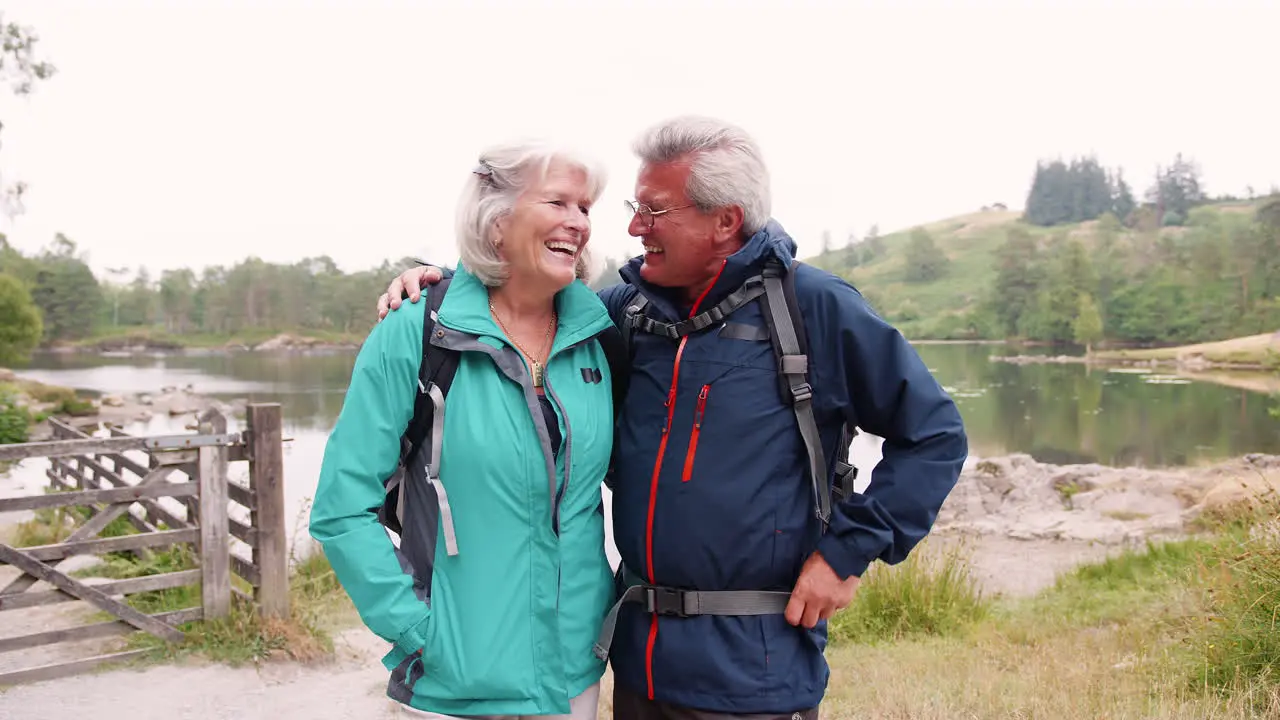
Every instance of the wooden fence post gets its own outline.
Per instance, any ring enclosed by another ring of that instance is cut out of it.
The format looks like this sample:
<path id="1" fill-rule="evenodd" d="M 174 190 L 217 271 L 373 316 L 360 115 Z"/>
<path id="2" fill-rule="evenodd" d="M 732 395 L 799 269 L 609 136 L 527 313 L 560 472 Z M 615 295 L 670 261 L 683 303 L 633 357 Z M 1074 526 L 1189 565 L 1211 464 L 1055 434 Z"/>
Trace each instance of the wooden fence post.
<path id="1" fill-rule="evenodd" d="M 201 446 L 198 451 L 200 560 L 202 579 L 202 602 L 205 620 L 227 617 L 230 610 L 230 540 L 228 516 L 228 450 L 220 446 Z M 215 410 L 210 410 L 200 419 L 199 430 L 200 434 L 222 434 L 226 432 L 227 419 Z"/>
<path id="2" fill-rule="evenodd" d="M 283 462 L 282 411 L 279 403 L 249 404 L 247 411 L 250 458 L 250 485 L 256 496 L 256 507 L 252 512 L 252 525 L 258 534 L 253 553 L 254 564 L 259 569 L 261 581 L 257 589 L 260 611 L 264 616 L 287 617 L 289 613 L 288 543 L 285 514 Z"/>

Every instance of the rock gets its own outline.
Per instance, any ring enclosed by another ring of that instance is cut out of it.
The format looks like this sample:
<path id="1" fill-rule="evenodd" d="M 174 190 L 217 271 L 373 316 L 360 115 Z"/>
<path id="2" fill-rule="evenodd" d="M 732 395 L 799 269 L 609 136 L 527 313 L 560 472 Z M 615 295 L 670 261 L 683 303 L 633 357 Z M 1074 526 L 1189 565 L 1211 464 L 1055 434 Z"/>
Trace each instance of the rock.
<path id="1" fill-rule="evenodd" d="M 1203 499 L 1194 509 L 1200 512 L 1224 510 L 1245 503 L 1256 502 L 1268 495 L 1274 498 L 1278 490 L 1276 481 L 1263 476 L 1242 475 L 1222 481 L 1206 493 Z"/>
<path id="2" fill-rule="evenodd" d="M 1262 455 L 1228 461 L 1212 467 L 1169 470 L 1109 467 L 1095 464 L 1061 466 L 1039 462 L 1024 454 L 978 459 L 963 470 L 960 480 L 940 510 L 935 527 L 940 531 L 1028 540 L 1090 541 L 1111 547 L 1158 535 L 1176 537 L 1190 532 L 1191 524 L 1204 510 L 1246 500 L 1280 484 L 1280 472 L 1259 472 L 1260 468 L 1280 467 L 1280 456 Z M 1268 474 L 1273 476 L 1270 486 L 1261 479 Z"/>
<path id="3" fill-rule="evenodd" d="M 1053 488 L 1064 495 L 1092 491 L 1098 486 L 1090 477 L 1088 473 L 1076 468 L 1071 468 L 1062 472 L 1055 474 L 1051 481 Z"/>
<path id="4" fill-rule="evenodd" d="M 16 380 L 16 374 L 11 370 L 4 368 L 0 368 L 0 382 L 11 382 Z"/>
<path id="5" fill-rule="evenodd" d="M 99 401 L 101 406 L 108 407 L 123 407 L 125 403 L 123 398 L 117 395 L 103 395 Z"/>

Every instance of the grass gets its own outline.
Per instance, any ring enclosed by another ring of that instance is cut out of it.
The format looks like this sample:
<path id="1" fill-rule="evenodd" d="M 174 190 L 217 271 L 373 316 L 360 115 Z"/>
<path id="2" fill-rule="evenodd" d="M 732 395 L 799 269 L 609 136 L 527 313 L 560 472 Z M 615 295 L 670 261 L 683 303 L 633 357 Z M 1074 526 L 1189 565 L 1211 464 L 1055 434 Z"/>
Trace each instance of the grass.
<path id="1" fill-rule="evenodd" d="M 290 604 L 288 617 L 264 619 L 255 606 L 233 593 L 231 610 L 227 617 L 184 624 L 178 627 L 186 634 L 182 643 L 173 644 L 144 633 L 136 633 L 127 638 L 130 648 L 149 649 L 148 660 L 159 661 L 194 655 L 233 666 L 275 659 L 309 662 L 329 657 L 333 651 L 331 631 L 335 626 L 349 622 L 352 607 L 326 558 L 319 551 L 301 558 L 290 554 Z M 151 614 L 201 605 L 199 584 L 186 587 L 129 596 L 128 603 Z M 244 580 L 233 575 L 233 586 L 250 595 L 253 589 Z M 195 567 L 195 558 L 187 554 L 188 567 Z M 308 504 L 304 503 L 299 515 L 309 513 Z M 296 537 L 290 547 L 297 548 Z M 155 568 L 159 573 L 169 570 Z"/>
<path id="2" fill-rule="evenodd" d="M 330 631 L 335 619 L 344 616 L 345 598 L 325 558 L 319 553 L 296 564 L 290 578 L 290 614 L 283 618 L 263 618 L 253 604 L 233 595 L 231 611 L 226 618 L 188 623 L 178 626 L 186 635 L 181 643 L 172 644 L 145 633 L 135 633 L 126 640 L 129 648 L 151 650 L 146 659 L 152 662 L 195 656 L 234 666 L 277 659 L 310 662 L 329 657 L 334 650 Z M 151 614 L 201 605 L 200 585 L 189 586 L 128 596 L 129 605 Z M 248 592 L 252 589 L 239 580 L 240 590 Z"/>
<path id="3" fill-rule="evenodd" d="M 13 530 L 13 542 L 16 547 L 28 547 L 61 543 L 69 537 L 76 527 L 88 520 L 89 516 L 87 509 L 80 507 L 60 507 L 35 509 L 32 519 L 18 523 Z M 97 536 L 101 538 L 116 537 L 136 532 L 135 528 L 122 516 L 110 521 Z M 55 491 L 46 487 L 46 493 Z"/>
<path id="4" fill-rule="evenodd" d="M 906 279 L 905 250 L 911 231 L 907 230 L 882 237 L 887 252 L 864 265 L 849 269 L 840 260 L 845 256 L 838 248 L 828 256 L 807 259 L 817 265 L 844 275 L 866 295 L 878 312 L 890 318 L 909 337 L 949 338 L 966 337 L 966 316 L 982 301 L 982 294 L 995 279 L 994 253 L 1005 240 L 1005 226 L 1016 221 L 1019 213 L 993 211 L 963 216 L 924 226 L 952 262 L 947 274 L 936 281 L 925 283 L 909 283 Z"/>
<path id="5" fill-rule="evenodd" d="M 966 564 L 960 546 L 938 556 L 923 552 L 913 553 L 897 566 L 873 565 L 864 576 L 855 601 L 849 608 L 833 617 L 829 625 L 829 638 L 832 643 L 861 642 L 866 643 L 889 642 L 920 635 L 951 635 L 961 632 L 987 616 L 991 608 L 991 601 L 983 597 Z"/>
<path id="6" fill-rule="evenodd" d="M 822 714 L 831 718 L 1231 718 L 1280 717 L 1280 502 L 1268 495 L 1205 521 L 1213 532 L 1189 540 L 1148 544 L 1063 575 L 1054 586 L 1032 598 L 984 600 L 971 583 L 962 553 L 875 569 L 867 574 L 852 606 L 833 618 L 828 658 L 833 672 Z"/>

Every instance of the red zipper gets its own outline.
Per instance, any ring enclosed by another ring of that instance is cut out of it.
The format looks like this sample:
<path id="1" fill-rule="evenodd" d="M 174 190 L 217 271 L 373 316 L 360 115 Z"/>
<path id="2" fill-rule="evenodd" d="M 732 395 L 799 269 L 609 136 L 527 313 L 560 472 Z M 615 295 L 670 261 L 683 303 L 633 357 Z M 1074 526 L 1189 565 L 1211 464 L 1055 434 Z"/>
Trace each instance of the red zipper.
<path id="1" fill-rule="evenodd" d="M 698 397 L 691 434 L 682 477 L 682 483 L 690 480 L 696 454 L 696 450 L 705 411 L 706 402 L 709 394 L 710 385 L 704 385 Z"/>
<path id="2" fill-rule="evenodd" d="M 648 508 L 646 534 L 646 568 L 649 583 L 656 584 L 654 569 L 653 550 L 653 531 L 658 481 L 664 457 L 677 394 L 680 360 L 688 339 L 687 334 L 679 343 L 673 367 L 673 379 L 666 398 L 667 413 L 651 479 L 650 495 Z M 658 630 L 658 614 L 653 612 L 646 646 L 645 663 L 648 700 L 654 700 L 653 661 L 653 653 Z M 689 317 L 695 316 L 701 303 L 718 280 L 727 262 L 723 261 L 720 269 L 713 280 L 702 293 L 694 304 L 690 311 Z"/>

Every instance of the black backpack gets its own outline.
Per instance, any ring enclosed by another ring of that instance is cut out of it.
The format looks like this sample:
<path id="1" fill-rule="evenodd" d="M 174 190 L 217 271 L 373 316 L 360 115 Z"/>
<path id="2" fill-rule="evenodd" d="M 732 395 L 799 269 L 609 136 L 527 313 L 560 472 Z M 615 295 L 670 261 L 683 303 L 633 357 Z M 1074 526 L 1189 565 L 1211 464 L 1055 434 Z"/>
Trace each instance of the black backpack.
<path id="1" fill-rule="evenodd" d="M 427 291 L 424 318 L 422 358 L 419 373 L 419 390 L 416 397 L 413 416 L 401 440 L 400 460 L 396 471 L 384 481 L 385 500 L 378 512 L 379 522 L 398 535 L 402 534 L 404 483 L 405 471 L 426 447 L 432 454 L 427 464 L 433 474 L 438 472 L 439 448 L 431 445 L 436 402 L 442 403 L 450 388 L 459 363 L 459 352 L 430 344 L 438 313 L 452 278 L 444 278 Z M 629 365 L 623 365 L 622 335 L 613 324 L 597 337 L 610 365 L 613 384 L 615 419 L 625 396 Z M 432 389 L 439 391 L 438 399 L 433 396 Z"/>

